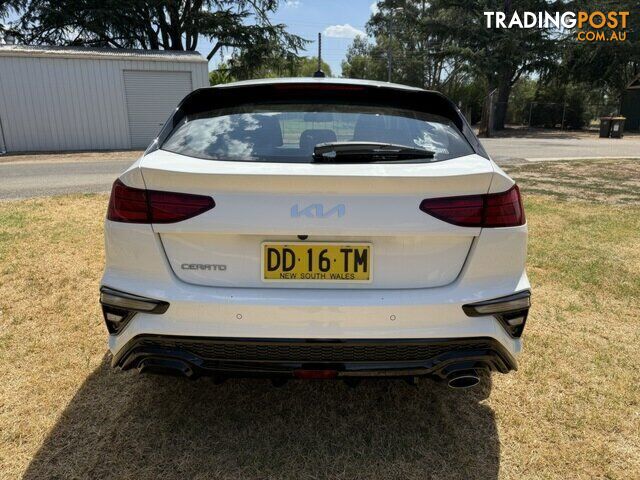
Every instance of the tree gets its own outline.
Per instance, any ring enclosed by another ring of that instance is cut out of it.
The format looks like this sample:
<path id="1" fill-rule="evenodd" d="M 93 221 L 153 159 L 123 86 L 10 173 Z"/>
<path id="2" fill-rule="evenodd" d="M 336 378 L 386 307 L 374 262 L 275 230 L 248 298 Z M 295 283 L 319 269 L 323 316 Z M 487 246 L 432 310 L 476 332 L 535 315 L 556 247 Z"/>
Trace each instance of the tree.
<path id="1" fill-rule="evenodd" d="M 382 80 L 386 79 L 386 67 L 381 48 L 377 45 L 370 44 L 367 39 L 361 36 L 356 36 L 346 54 L 346 58 L 342 63 L 342 76 L 348 78 L 353 78 L 377 80 Z"/>
<path id="2" fill-rule="evenodd" d="M 200 37 L 208 38 L 214 45 L 206 55 L 209 60 L 224 47 L 249 52 L 269 48 L 272 55 L 296 55 L 306 41 L 300 37 L 287 32 L 285 24 L 272 24 L 268 16 L 276 11 L 280 0 L 32 0 L 27 3 L 20 19 L 21 40 L 25 43 L 59 45 L 84 45 L 121 48 L 162 49 L 171 50 L 196 50 Z"/>
<path id="3" fill-rule="evenodd" d="M 317 57 L 304 57 L 298 59 L 297 64 L 295 70 L 295 74 L 292 76 L 299 77 L 312 77 L 318 69 L 318 61 Z M 332 72 L 330 66 L 326 62 L 322 61 L 321 64 L 321 69 L 325 74 L 325 76 L 330 77 L 332 76 Z"/>
<path id="4" fill-rule="evenodd" d="M 250 70 L 243 58 L 232 58 L 222 63 L 214 70 L 209 73 L 209 80 L 211 85 L 255 78 L 271 78 L 287 76 L 294 77 L 312 77 L 317 70 L 318 65 L 317 61 L 317 57 L 297 57 L 289 60 L 275 59 L 265 63 L 255 70 Z M 322 63 L 322 69 L 326 76 L 331 76 L 331 68 L 324 60 Z"/>
<path id="5" fill-rule="evenodd" d="M 483 76 L 472 70 L 463 55 L 467 52 L 456 44 L 456 39 L 449 34 L 449 25 L 457 21 L 452 11 L 441 7 L 437 3 L 424 0 L 382 0 L 377 3 L 378 10 L 370 19 L 367 25 L 367 31 L 374 40 L 373 44 L 363 37 L 357 37 L 353 42 L 342 65 L 343 76 L 347 77 L 386 80 L 389 51 L 392 58 L 392 81 L 405 84 L 441 91 L 449 96 L 475 119 L 480 112 L 486 84 Z"/>
<path id="6" fill-rule="evenodd" d="M 21 0 L 0 0 L 0 39 L 8 35 L 14 36 L 16 33 L 11 25 L 5 25 L 5 21 L 12 13 L 16 14 L 24 8 L 25 1 Z"/>
<path id="7" fill-rule="evenodd" d="M 625 31 L 627 35 L 625 41 L 617 42 L 582 42 L 574 40 L 570 42 L 563 62 L 564 72 L 566 77 L 600 91 L 617 101 L 626 87 L 640 72 L 640 26 L 637 21 L 640 16 L 640 5 L 637 0 L 623 0 L 617 4 L 615 10 L 629 12 Z M 599 1 L 591 0 L 588 4 L 592 10 L 608 10 Z M 615 31 L 624 30 L 620 28 Z"/>
<path id="8" fill-rule="evenodd" d="M 564 7 L 561 1 L 530 0 L 379 0 L 377 13 L 373 14 L 367 25 L 367 32 L 376 39 L 374 45 L 353 42 L 342 70 L 346 76 L 364 76 L 381 79 L 380 66 L 386 64 L 389 50 L 393 59 L 392 79 L 398 82 L 438 90 L 451 96 L 457 94 L 472 95 L 471 101 L 475 104 L 482 100 L 476 97 L 477 88 L 467 89 L 469 83 L 486 86 L 485 95 L 497 89 L 497 103 L 494 117 L 496 128 L 503 128 L 512 87 L 522 75 L 533 72 L 542 73 L 556 64 L 563 37 L 547 29 L 505 29 L 487 28 L 483 11 L 503 11 L 510 17 L 514 11 L 551 11 Z"/>
<path id="9" fill-rule="evenodd" d="M 450 20 L 446 24 L 448 35 L 452 41 L 452 48 L 457 51 L 472 71 L 486 79 L 488 92 L 497 90 L 494 124 L 495 129 L 504 129 L 510 94 L 513 86 L 523 74 L 535 72 L 542 74 L 556 64 L 564 39 L 558 32 L 543 28 L 487 28 L 483 12 L 488 11 L 500 11 L 505 13 L 508 20 L 517 11 L 522 18 L 523 11 L 552 11 L 565 9 L 563 2 L 550 2 L 546 0 L 473 0 L 458 2 L 437 0 L 432 8 L 448 13 L 442 17 Z"/>

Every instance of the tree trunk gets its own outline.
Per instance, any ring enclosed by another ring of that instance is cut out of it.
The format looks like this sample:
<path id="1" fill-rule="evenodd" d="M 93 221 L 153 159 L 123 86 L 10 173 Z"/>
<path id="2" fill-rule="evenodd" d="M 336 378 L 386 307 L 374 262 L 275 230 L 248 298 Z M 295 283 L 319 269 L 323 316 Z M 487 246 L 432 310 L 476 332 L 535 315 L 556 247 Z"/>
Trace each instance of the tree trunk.
<path id="1" fill-rule="evenodd" d="M 512 76 L 509 72 L 505 72 L 500 75 L 499 80 L 496 104 L 495 106 L 494 127 L 497 130 L 503 130 L 505 126 L 506 117 L 508 109 L 508 102 L 512 86 L 511 81 Z"/>
<path id="2" fill-rule="evenodd" d="M 493 118 L 492 111 L 494 107 L 492 101 L 493 91 L 494 89 L 490 86 L 489 86 L 487 95 L 485 97 L 481 117 L 479 124 L 479 129 L 478 136 L 484 138 L 490 138 L 493 129 L 491 125 Z"/>
<path id="3" fill-rule="evenodd" d="M 514 74 L 508 66 L 500 69 L 498 76 L 497 95 L 493 119 L 493 128 L 496 130 L 503 130 L 505 126 L 506 114 L 507 114 L 509 97 L 512 85 L 511 81 Z M 503 10 L 508 17 L 512 9 L 511 0 L 504 0 L 504 6 Z"/>

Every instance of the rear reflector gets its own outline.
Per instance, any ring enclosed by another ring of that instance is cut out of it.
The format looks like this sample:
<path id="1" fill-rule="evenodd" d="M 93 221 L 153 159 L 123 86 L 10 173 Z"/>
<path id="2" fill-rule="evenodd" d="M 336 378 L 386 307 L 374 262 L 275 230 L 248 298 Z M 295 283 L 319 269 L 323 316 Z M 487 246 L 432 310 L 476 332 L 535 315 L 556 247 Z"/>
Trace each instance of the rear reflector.
<path id="1" fill-rule="evenodd" d="M 531 303 L 530 299 L 531 295 L 530 291 L 526 290 L 504 297 L 496 298 L 470 304 L 463 305 L 462 308 L 467 316 L 474 317 L 493 315 L 502 325 L 505 329 L 512 337 L 517 338 L 521 336 L 525 327 L 526 322 Z"/>
<path id="2" fill-rule="evenodd" d="M 117 334 L 123 330 L 137 312 L 156 314 L 163 314 L 169 307 L 169 303 L 116 290 L 103 286 L 100 290 L 100 302 L 102 306 L 104 319 L 108 330 L 110 334 Z"/>
<path id="3" fill-rule="evenodd" d="M 215 201 L 209 196 L 140 189 L 128 187 L 118 179 L 114 182 L 108 207 L 107 218 L 112 221 L 132 223 L 175 223 L 198 215 L 215 207 Z"/>
<path id="4" fill-rule="evenodd" d="M 530 291 L 526 290 L 504 297 L 463 305 L 463 311 L 469 316 L 480 316 L 494 314 L 499 314 L 503 313 L 529 309 L 531 304 L 530 299 L 531 295 Z"/>
<path id="5" fill-rule="evenodd" d="M 519 226 L 525 224 L 525 216 L 520 194 L 518 187 L 515 185 L 510 189 L 502 193 L 426 199 L 421 202 L 420 209 L 424 212 L 441 220 L 458 226 L 491 228 Z"/>

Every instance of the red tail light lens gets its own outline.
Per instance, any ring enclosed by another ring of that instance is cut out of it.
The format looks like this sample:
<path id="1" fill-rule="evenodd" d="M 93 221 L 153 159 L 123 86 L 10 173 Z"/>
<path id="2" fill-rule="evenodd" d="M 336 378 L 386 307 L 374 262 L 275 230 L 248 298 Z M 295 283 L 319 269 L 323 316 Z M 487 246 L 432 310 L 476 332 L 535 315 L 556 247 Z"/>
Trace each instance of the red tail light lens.
<path id="1" fill-rule="evenodd" d="M 526 220 L 518 185 L 514 185 L 512 188 L 505 192 L 494 194 L 489 194 L 484 196 L 484 216 L 483 227 L 502 227 L 519 226 L 524 224 Z"/>
<path id="2" fill-rule="evenodd" d="M 131 223 L 175 223 L 198 215 L 215 207 L 215 201 L 209 196 L 139 189 L 126 186 L 118 179 L 113 185 L 107 213 L 107 218 L 112 221 Z"/>
<path id="3" fill-rule="evenodd" d="M 449 223 L 461 226 L 481 226 L 483 214 L 483 202 L 482 195 L 476 195 L 472 196 L 466 196 L 426 199 L 422 201 L 420 208 L 422 211 Z"/>
<path id="4" fill-rule="evenodd" d="M 127 187 L 119 179 L 114 182 L 111 193 L 107 214 L 107 218 L 113 221 L 133 223 L 150 223 L 146 194 L 146 190 Z"/>
<path id="5" fill-rule="evenodd" d="M 148 191 L 149 204 L 152 223 L 171 223 L 181 221 L 198 215 L 213 208 L 216 204 L 211 197 L 191 194 L 177 193 L 158 191 Z"/>
<path id="6" fill-rule="evenodd" d="M 519 226 L 525 224 L 525 216 L 520 194 L 518 187 L 515 185 L 510 189 L 502 193 L 426 199 L 421 202 L 420 209 L 424 212 L 446 222 L 460 226 L 490 228 Z"/>

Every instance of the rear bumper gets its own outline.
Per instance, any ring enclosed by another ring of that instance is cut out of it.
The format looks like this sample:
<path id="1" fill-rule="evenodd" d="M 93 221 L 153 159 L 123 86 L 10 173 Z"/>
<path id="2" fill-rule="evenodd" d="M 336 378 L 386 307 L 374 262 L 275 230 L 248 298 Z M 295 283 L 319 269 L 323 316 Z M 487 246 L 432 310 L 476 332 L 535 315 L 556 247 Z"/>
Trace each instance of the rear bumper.
<path id="1" fill-rule="evenodd" d="M 274 339 L 336 339 L 347 342 L 380 339 L 387 341 L 410 341 L 424 339 L 439 341 L 489 338 L 496 342 L 515 359 L 523 348 L 521 339 L 512 337 L 493 315 L 471 317 L 462 310 L 465 305 L 505 296 L 531 289 L 524 268 L 526 227 L 487 229 L 475 240 L 464 267 L 458 278 L 447 286 L 423 289 L 357 289 L 207 287 L 189 284 L 178 279 L 173 273 L 157 237 L 148 225 L 123 225 L 109 225 L 106 231 L 107 245 L 107 266 L 102 281 L 102 285 L 119 291 L 168 303 L 168 309 L 162 314 L 138 312 L 121 332 L 109 336 L 109 348 L 115 357 L 120 359 L 138 337 L 151 336 L 179 338 Z"/>
<path id="2" fill-rule="evenodd" d="M 360 377 L 381 376 L 390 377 L 427 376 L 444 379 L 456 371 L 471 370 L 485 370 L 506 373 L 517 368 L 516 360 L 499 342 L 490 337 L 441 339 L 334 339 L 330 340 L 282 339 L 261 339 L 171 336 L 167 335 L 138 335 L 130 340 L 113 358 L 112 366 L 124 370 L 135 369 L 195 377 L 202 375 L 244 377 L 294 377 L 298 370 L 332 370 L 337 377 Z"/>

